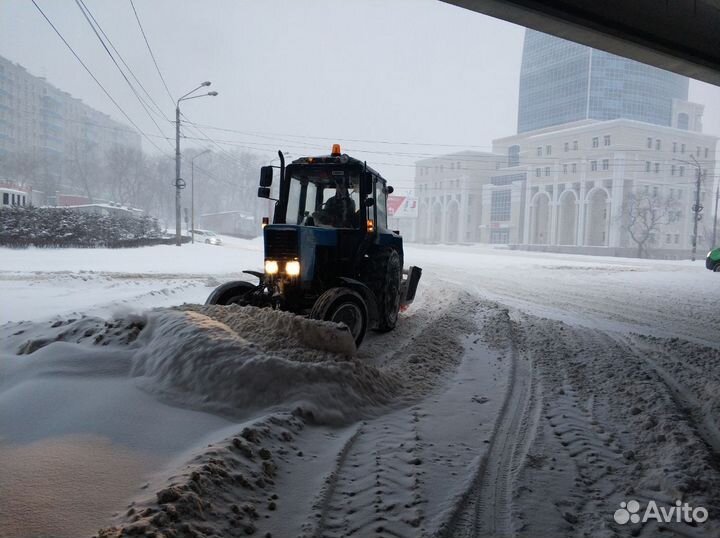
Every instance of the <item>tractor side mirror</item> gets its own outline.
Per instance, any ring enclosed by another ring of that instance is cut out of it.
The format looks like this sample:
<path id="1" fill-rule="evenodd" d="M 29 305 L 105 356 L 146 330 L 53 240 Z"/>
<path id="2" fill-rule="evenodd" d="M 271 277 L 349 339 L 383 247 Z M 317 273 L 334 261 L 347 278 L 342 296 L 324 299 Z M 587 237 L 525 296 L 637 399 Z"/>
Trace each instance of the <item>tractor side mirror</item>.
<path id="1" fill-rule="evenodd" d="M 260 183 L 260 187 L 269 187 L 272 185 L 273 175 L 273 166 L 265 166 L 261 168 Z M 263 196 L 268 197 L 269 196 Z"/>
<path id="2" fill-rule="evenodd" d="M 261 198 L 266 198 L 266 199 L 270 198 L 270 196 L 271 192 L 269 187 L 262 187 L 262 186 L 258 188 L 258 197 Z"/>
<path id="3" fill-rule="evenodd" d="M 393 193 L 394 192 L 394 188 L 393 187 L 388 185 L 386 189 L 388 195 Z"/>
<path id="4" fill-rule="evenodd" d="M 365 206 L 367 207 L 371 207 L 375 204 L 375 200 L 374 199 L 369 197 L 365 201 Z"/>

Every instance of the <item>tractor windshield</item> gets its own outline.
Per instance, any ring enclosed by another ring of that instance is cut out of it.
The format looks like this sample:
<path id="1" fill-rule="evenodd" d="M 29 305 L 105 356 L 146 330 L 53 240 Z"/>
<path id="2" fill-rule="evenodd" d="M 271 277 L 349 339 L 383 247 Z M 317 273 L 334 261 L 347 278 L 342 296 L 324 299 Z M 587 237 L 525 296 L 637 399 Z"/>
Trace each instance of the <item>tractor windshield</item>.
<path id="1" fill-rule="evenodd" d="M 359 174 L 353 174 L 341 168 L 315 167 L 304 167 L 290 171 L 288 200 L 285 223 L 337 228 L 357 228 L 362 220 L 359 214 L 359 184 L 360 178 Z"/>

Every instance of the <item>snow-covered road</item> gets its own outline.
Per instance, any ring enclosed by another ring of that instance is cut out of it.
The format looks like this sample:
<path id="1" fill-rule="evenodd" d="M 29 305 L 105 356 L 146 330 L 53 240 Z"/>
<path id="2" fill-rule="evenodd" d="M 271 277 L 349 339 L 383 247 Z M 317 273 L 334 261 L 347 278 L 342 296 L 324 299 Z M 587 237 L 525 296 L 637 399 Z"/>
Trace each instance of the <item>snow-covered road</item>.
<path id="1" fill-rule="evenodd" d="M 369 334 L 356 359 L 310 349 L 279 321 L 272 322 L 282 336 L 273 342 L 258 319 L 220 310 L 187 307 L 179 313 L 168 306 L 202 302 L 214 284 L 261 265 L 261 243 L 229 239 L 224 246 L 160 247 L 123 251 L 1 250 L 0 287 L 4 343 L 0 363 L 0 464 L 14 466 L 11 478 L 0 477 L 0 513 L 0 527 L 10 537 L 46 534 L 66 537 L 104 526 L 103 536 L 156 531 L 179 536 L 241 535 L 326 537 L 509 536 L 717 536 L 720 531 L 720 318 L 718 277 L 698 263 L 556 255 L 460 246 L 407 246 L 406 261 L 424 268 L 416 302 L 391 334 Z M 671 508 L 677 500 L 708 509 L 707 522 L 616 524 L 612 514 L 630 499 Z M 31 479 L 52 463 L 76 465 L 78 450 L 99 455 L 81 475 L 50 473 L 42 504 L 32 499 Z M 70 487 L 78 475 L 71 504 L 46 501 Z M 79 315 L 118 317 L 111 325 Z M 68 405 L 71 391 L 91 406 Z M 71 513 L 86 507 L 73 529 Z M 92 480 L 109 481 L 104 495 Z M 187 437 L 187 424 L 195 424 L 197 438 Z M 21 516 L 36 510 L 33 527 Z M 133 315 L 154 307 L 164 307 L 153 314 Z M 128 418 L 145 410 L 143 422 Z"/>

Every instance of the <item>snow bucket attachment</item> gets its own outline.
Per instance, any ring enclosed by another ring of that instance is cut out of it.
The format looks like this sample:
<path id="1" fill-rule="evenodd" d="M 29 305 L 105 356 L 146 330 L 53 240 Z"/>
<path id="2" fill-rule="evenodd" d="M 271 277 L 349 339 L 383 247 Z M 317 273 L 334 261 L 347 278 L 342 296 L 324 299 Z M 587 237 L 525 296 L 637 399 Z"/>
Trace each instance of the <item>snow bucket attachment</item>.
<path id="1" fill-rule="evenodd" d="M 403 270 L 401 283 L 400 286 L 400 308 L 404 310 L 408 306 L 414 301 L 415 296 L 418 284 L 421 276 L 422 270 L 421 268 L 414 266 L 410 266 L 407 270 Z"/>

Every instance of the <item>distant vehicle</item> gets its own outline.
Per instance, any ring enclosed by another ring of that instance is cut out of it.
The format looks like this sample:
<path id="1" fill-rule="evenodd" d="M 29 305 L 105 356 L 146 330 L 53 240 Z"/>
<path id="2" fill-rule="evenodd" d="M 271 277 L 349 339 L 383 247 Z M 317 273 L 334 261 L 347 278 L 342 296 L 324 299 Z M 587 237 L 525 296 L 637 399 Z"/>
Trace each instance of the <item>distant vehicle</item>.
<path id="1" fill-rule="evenodd" d="M 708 252 L 706 259 L 706 269 L 716 272 L 720 272 L 720 246 Z"/>
<path id="2" fill-rule="evenodd" d="M 222 246 L 222 240 L 213 231 L 196 229 L 193 230 L 196 241 L 201 241 L 207 244 Z"/>

